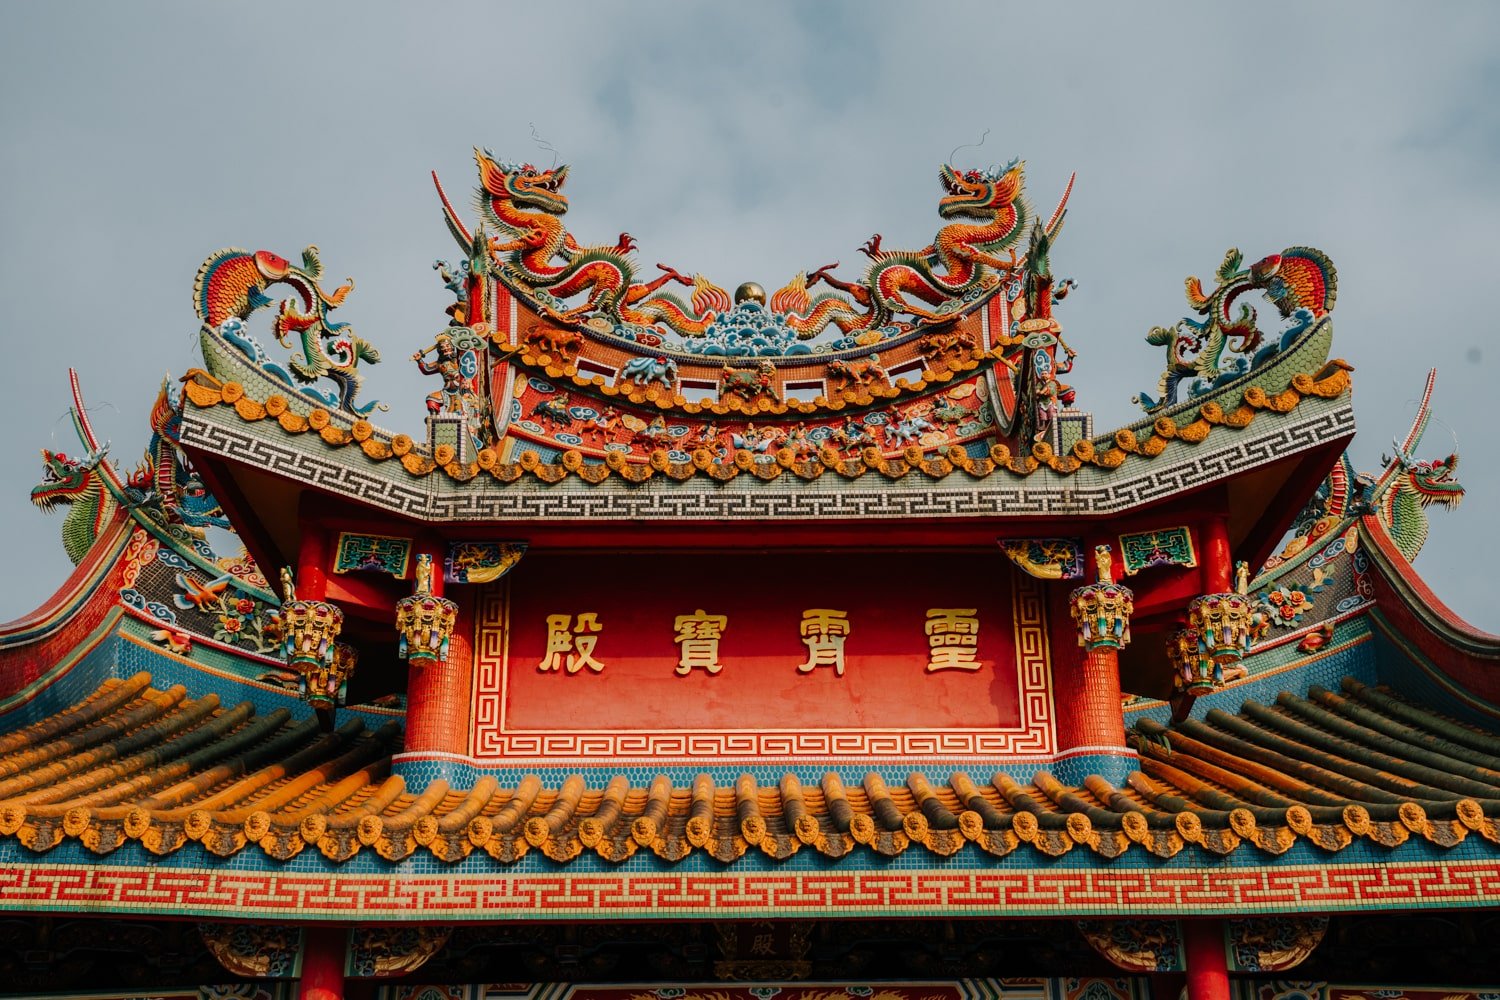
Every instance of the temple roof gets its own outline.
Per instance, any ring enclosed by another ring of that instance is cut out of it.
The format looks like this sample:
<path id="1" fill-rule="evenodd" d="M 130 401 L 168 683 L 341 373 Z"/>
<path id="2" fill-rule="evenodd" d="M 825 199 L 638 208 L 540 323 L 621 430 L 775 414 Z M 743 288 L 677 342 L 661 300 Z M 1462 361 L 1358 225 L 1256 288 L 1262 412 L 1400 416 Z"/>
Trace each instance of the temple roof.
<path id="1" fill-rule="evenodd" d="M 1268 704 L 1247 700 L 1237 715 L 1220 710 L 1171 728 L 1143 719 L 1132 734 L 1142 767 L 1118 787 L 1094 775 L 1073 787 L 1042 771 L 1024 786 L 1003 773 L 976 780 L 961 772 L 940 783 L 913 771 L 900 786 L 871 774 L 857 787 L 830 773 L 814 786 L 788 774 L 771 788 L 744 774 L 729 788 L 700 773 L 684 786 L 661 773 L 643 788 L 622 775 L 590 782 L 576 774 L 557 784 L 529 774 L 509 788 L 486 776 L 467 789 L 436 780 L 418 790 L 390 771 L 399 728 L 393 723 L 372 731 L 355 718 L 328 734 L 279 710 L 259 715 L 249 702 L 225 707 L 214 694 L 192 699 L 181 685 L 160 691 L 143 672 L 125 680 L 111 679 L 66 711 L 0 738 L 0 835 L 42 853 L 72 838 L 104 856 L 134 839 L 154 854 L 171 854 L 197 840 L 210 855 L 231 856 L 253 846 L 279 862 L 314 847 L 332 861 L 344 862 L 368 848 L 389 862 L 424 853 L 451 863 L 482 851 L 503 866 L 535 849 L 556 862 L 591 853 L 615 862 L 646 850 L 671 863 L 700 852 L 729 863 L 751 851 L 782 861 L 806 847 L 833 859 L 861 851 L 894 856 L 918 845 L 935 855 L 952 855 L 969 843 L 1001 857 L 1022 846 L 1053 857 L 1083 845 L 1104 858 L 1139 852 L 1169 858 L 1192 844 L 1218 856 L 1253 847 L 1282 854 L 1301 838 L 1329 852 L 1362 840 L 1393 848 L 1414 836 L 1450 848 L 1472 833 L 1500 844 L 1500 735 L 1443 716 L 1389 691 L 1346 678 L 1337 692 L 1313 686 L 1304 697 L 1284 692 Z"/>

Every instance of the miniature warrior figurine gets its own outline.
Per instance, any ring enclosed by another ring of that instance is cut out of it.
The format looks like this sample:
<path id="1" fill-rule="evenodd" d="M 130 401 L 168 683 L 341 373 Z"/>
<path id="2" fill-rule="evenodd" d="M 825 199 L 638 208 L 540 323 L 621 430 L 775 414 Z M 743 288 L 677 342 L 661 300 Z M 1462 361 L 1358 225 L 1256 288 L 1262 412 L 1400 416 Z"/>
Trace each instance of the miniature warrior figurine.
<path id="1" fill-rule="evenodd" d="M 426 401 L 427 410 L 433 415 L 443 412 L 466 414 L 468 398 L 471 394 L 466 385 L 459 361 L 459 353 L 450 334 L 439 332 L 433 345 L 412 355 L 422 374 L 427 375 L 439 374 L 444 384 L 441 389 L 428 395 Z M 425 359 L 425 355 L 437 351 L 437 361 L 429 363 Z"/>

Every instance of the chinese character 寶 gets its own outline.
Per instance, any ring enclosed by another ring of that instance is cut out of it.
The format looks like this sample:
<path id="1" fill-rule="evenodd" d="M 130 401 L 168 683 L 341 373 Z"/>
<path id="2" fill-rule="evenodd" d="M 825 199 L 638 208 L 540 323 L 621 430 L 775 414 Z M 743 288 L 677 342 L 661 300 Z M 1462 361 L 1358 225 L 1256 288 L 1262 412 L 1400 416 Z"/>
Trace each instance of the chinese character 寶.
<path id="1" fill-rule="evenodd" d="M 806 661 L 798 665 L 798 672 L 809 673 L 820 666 L 833 666 L 837 676 L 843 676 L 845 665 L 844 653 L 845 639 L 851 630 L 846 611 L 826 609 L 809 609 L 804 611 L 800 626 L 802 640 L 808 649 Z"/>
<path id="2" fill-rule="evenodd" d="M 685 676 L 695 668 L 703 668 L 711 675 L 717 675 L 724 667 L 719 661 L 719 640 L 727 627 L 727 616 L 706 614 L 703 609 L 697 609 L 693 615 L 678 616 L 673 624 L 676 631 L 674 640 L 680 646 L 680 659 L 675 671 L 678 676 Z"/>
<path id="3" fill-rule="evenodd" d="M 940 608 L 928 610 L 925 630 L 929 644 L 929 661 L 926 668 L 928 672 L 949 669 L 976 671 L 982 667 L 977 657 L 978 629 L 977 608 Z"/>
<path id="4" fill-rule="evenodd" d="M 544 658 L 538 663 L 538 670 L 544 672 L 565 669 L 570 675 L 586 667 L 596 673 L 602 672 L 605 665 L 594 658 L 593 653 L 602 627 L 595 612 L 586 612 L 576 615 L 576 622 L 570 614 L 556 614 L 547 616 L 547 642 Z"/>

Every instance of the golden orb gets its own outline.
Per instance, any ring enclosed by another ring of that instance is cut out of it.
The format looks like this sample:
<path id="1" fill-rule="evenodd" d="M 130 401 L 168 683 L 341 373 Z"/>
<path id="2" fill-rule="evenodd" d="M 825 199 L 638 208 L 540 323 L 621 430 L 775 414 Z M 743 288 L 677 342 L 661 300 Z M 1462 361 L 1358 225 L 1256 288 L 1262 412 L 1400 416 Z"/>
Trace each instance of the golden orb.
<path id="1" fill-rule="evenodd" d="M 753 301 L 765 306 L 767 299 L 765 289 L 758 283 L 751 281 L 740 284 L 734 293 L 734 300 L 736 304 L 748 301 Z"/>

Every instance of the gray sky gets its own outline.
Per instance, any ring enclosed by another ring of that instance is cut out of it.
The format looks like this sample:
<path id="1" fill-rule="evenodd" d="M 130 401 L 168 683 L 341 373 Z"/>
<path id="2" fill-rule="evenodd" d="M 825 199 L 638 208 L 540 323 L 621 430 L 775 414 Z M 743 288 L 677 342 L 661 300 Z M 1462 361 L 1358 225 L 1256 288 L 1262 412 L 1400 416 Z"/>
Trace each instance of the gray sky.
<path id="1" fill-rule="evenodd" d="M 1482 301 L 1500 222 L 1500 5 L 1452 3 L 1423 15 L 1409 4 L 1062 5 L 788 4 L 472 5 L 201 4 L 3 4 L 0 12 L 0 321 L 7 362 L 0 370 L 0 535 L 12 570 L 0 578 L 0 619 L 39 605 L 66 576 L 59 524 L 29 506 L 42 446 L 77 451 L 66 421 L 66 367 L 78 367 L 98 430 L 131 465 L 145 444 L 148 409 L 162 375 L 199 364 L 190 285 L 205 255 L 228 245 L 292 256 L 316 241 L 333 282 L 352 274 L 359 285 L 338 314 L 386 354 L 369 372 L 365 392 L 392 404 L 381 424 L 416 432 L 429 386 L 404 359 L 443 326 L 448 297 L 430 264 L 454 256 L 427 174 L 437 168 L 456 203 L 467 208 L 475 143 L 505 158 L 551 161 L 530 139 L 532 122 L 571 165 L 569 227 L 587 243 L 631 231 L 647 269 L 660 260 L 730 288 L 750 279 L 775 289 L 796 271 L 840 260 L 845 278 L 861 273 L 855 248 L 877 230 L 891 247 L 925 245 L 938 227 L 936 168 L 952 149 L 992 130 L 982 149 L 959 153 L 965 167 L 1025 157 L 1032 202 L 1049 209 L 1074 169 L 1079 177 L 1053 268 L 1080 283 L 1059 313 L 1079 360 L 1072 379 L 1101 431 L 1136 418 L 1130 395 L 1154 387 L 1164 358 L 1142 335 L 1183 315 L 1182 278 L 1210 275 L 1230 245 L 1254 259 L 1298 243 L 1327 250 L 1340 270 L 1334 353 L 1355 364 L 1356 465 L 1370 470 L 1408 424 L 1427 367 L 1440 367 L 1436 414 L 1422 457 L 1446 455 L 1458 438 L 1468 499 L 1456 513 L 1438 511 L 1419 567 L 1438 593 L 1471 622 L 1500 631 L 1493 567 L 1500 565 L 1500 450 L 1494 443 L 1495 314 Z"/>

